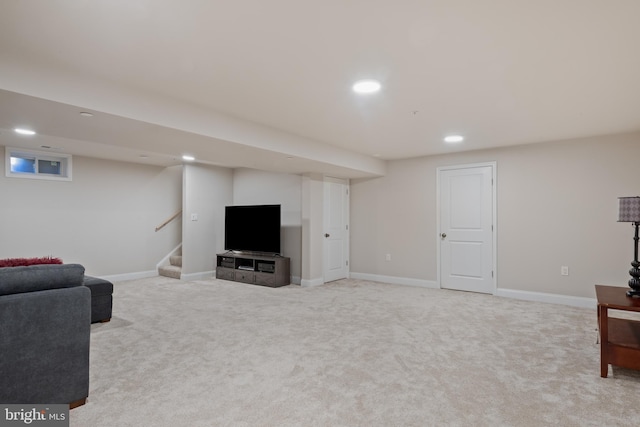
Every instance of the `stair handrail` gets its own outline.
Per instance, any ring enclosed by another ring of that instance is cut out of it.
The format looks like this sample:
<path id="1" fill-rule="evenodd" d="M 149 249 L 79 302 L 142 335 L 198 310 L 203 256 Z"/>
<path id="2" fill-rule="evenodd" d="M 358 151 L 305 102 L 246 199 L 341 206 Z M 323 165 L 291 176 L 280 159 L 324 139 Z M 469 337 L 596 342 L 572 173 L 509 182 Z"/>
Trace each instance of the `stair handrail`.
<path id="1" fill-rule="evenodd" d="M 183 210 L 181 209 L 173 215 L 158 226 L 155 229 L 156 232 L 163 228 L 167 225 L 172 221 L 182 214 Z"/>

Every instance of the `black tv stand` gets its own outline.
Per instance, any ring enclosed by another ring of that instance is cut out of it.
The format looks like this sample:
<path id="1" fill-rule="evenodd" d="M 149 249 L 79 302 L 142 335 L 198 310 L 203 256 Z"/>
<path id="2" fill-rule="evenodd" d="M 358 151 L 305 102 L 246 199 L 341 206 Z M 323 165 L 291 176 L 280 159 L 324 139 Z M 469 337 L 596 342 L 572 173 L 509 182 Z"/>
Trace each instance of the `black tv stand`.
<path id="1" fill-rule="evenodd" d="M 271 287 L 278 287 L 285 286 L 290 284 L 290 258 L 277 255 L 271 255 L 251 253 L 241 253 L 229 251 L 228 252 L 217 255 L 216 268 L 216 278 Z"/>

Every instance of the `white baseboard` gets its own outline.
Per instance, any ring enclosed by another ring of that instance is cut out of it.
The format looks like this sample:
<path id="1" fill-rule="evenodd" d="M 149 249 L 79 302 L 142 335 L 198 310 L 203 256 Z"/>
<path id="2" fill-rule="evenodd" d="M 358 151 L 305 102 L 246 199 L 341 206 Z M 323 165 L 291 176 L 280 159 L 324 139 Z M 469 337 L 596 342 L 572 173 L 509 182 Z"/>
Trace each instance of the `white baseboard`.
<path id="1" fill-rule="evenodd" d="M 158 276 L 157 270 L 150 270 L 152 271 L 137 272 L 118 274 L 114 275 L 98 276 L 101 278 L 108 281 L 115 282 L 133 280 Z"/>
<path id="2" fill-rule="evenodd" d="M 541 302 L 565 305 L 584 308 L 591 308 L 595 309 L 597 305 L 596 298 L 579 297 L 555 294 L 499 288 L 494 295 L 496 296 L 529 301 Z M 436 281 L 425 280 L 363 273 L 351 272 L 350 278 L 363 280 L 367 280 L 386 283 L 421 287 L 439 289 L 439 287 Z"/>
<path id="3" fill-rule="evenodd" d="M 301 285 L 301 278 L 298 276 L 291 276 L 290 283 L 292 284 Z"/>
<path id="4" fill-rule="evenodd" d="M 114 275 L 102 276 L 98 276 L 101 278 L 112 282 L 116 282 L 140 279 L 159 276 L 157 270 L 151 270 L 151 271 L 128 273 Z M 184 281 L 188 281 L 203 280 L 210 279 L 215 277 L 215 271 L 207 271 L 205 272 L 200 272 L 188 274 L 182 274 L 180 280 Z"/>
<path id="5" fill-rule="evenodd" d="M 435 281 L 389 276 L 371 274 L 363 273 L 351 272 L 349 277 L 353 279 L 366 280 L 394 284 L 419 287 L 432 288 L 438 289 L 438 286 Z"/>
<path id="6" fill-rule="evenodd" d="M 597 306 L 597 302 L 595 298 L 578 297 L 572 296 L 526 291 L 507 289 L 497 289 L 494 296 L 531 301 L 558 304 L 584 308 L 590 308 L 595 309 Z"/>

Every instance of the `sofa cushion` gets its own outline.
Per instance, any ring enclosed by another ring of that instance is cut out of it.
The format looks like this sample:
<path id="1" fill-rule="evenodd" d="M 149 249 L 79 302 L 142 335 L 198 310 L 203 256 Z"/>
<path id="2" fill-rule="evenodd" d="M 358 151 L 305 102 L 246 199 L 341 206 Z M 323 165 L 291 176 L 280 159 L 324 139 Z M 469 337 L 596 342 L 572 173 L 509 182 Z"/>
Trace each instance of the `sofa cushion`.
<path id="1" fill-rule="evenodd" d="M 0 295 L 5 295 L 38 291 L 40 290 L 75 287 L 83 285 L 84 274 L 85 268 L 79 264 L 64 264 L 60 265 L 52 264 L 38 265 L 0 268 Z"/>

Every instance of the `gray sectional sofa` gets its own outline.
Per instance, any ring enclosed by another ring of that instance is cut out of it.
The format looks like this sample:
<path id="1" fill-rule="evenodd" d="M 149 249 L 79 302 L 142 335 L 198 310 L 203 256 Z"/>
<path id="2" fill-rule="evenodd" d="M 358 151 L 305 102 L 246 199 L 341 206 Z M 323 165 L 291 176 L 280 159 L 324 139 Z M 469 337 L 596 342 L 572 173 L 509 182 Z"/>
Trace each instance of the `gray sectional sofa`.
<path id="1" fill-rule="evenodd" d="M 84 283 L 84 266 L 77 264 L 40 265 L 0 268 L 0 369 L 0 403 L 12 404 L 49 403 L 69 404 L 71 408 L 85 404 L 89 389 L 89 360 L 91 317 L 91 291 Z"/>

